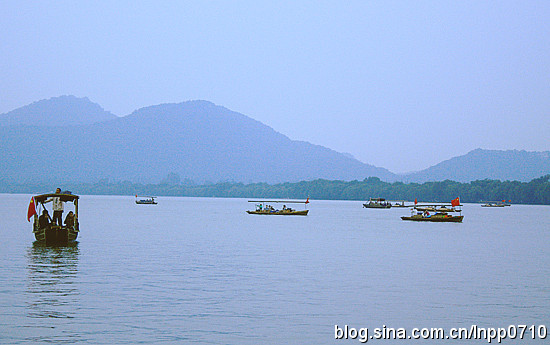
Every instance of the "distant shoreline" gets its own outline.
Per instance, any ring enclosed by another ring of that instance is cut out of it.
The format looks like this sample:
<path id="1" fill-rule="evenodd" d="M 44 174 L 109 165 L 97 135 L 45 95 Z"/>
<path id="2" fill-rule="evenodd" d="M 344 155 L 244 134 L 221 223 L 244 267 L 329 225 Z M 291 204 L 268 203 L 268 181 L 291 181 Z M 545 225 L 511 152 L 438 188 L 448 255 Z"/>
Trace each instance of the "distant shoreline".
<path id="1" fill-rule="evenodd" d="M 385 182 L 376 177 L 369 177 L 362 181 L 318 180 L 276 184 L 258 183 L 245 184 L 236 182 L 224 182 L 199 185 L 163 182 L 156 184 L 145 184 L 126 181 L 110 182 L 106 179 L 93 183 L 20 183 L 0 182 L 0 193 L 27 194 L 38 194 L 50 192 L 57 187 L 82 195 L 145 195 L 195 197 L 260 198 L 282 198 L 322 200 L 350 200 L 363 201 L 373 197 L 379 197 L 394 201 L 413 201 L 417 199 L 426 202 L 448 202 L 458 196 L 463 203 L 476 203 L 505 200 L 515 204 L 527 204 L 550 205 L 550 174 L 526 182 L 491 180 L 486 179 L 463 183 L 448 180 L 444 181 L 419 183 Z"/>

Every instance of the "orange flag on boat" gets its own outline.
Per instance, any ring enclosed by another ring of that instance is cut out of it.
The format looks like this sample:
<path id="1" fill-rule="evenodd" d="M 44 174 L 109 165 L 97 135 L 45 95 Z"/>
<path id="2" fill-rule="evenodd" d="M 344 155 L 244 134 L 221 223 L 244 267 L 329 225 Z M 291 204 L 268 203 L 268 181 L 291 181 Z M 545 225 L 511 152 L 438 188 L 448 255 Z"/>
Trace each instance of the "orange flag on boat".
<path id="1" fill-rule="evenodd" d="M 37 214 L 36 209 L 35 200 L 34 202 L 34 197 L 31 197 L 31 200 L 29 204 L 27 216 L 29 223 L 30 221 L 30 219 L 32 216 Z"/>
<path id="2" fill-rule="evenodd" d="M 305 204 L 308 204 L 309 202 L 309 196 L 305 202 Z"/>
<path id="3" fill-rule="evenodd" d="M 416 206 L 417 202 L 417 198 L 416 197 L 414 203 Z"/>
<path id="4" fill-rule="evenodd" d="M 456 198 L 451 201 L 451 205 L 454 206 L 458 206 L 460 205 L 460 201 L 458 196 L 457 198 Z"/>

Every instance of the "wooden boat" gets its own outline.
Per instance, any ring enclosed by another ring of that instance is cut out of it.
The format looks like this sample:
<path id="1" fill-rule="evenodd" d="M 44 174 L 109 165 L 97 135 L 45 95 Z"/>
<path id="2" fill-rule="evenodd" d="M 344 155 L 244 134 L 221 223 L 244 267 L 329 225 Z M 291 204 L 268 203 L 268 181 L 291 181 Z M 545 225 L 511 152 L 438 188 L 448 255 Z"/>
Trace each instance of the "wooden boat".
<path id="1" fill-rule="evenodd" d="M 31 199 L 31 205 L 29 205 L 29 215 L 32 207 L 34 210 L 33 231 L 36 241 L 42 242 L 48 245 L 66 245 L 77 240 L 79 231 L 78 212 L 78 204 L 79 196 L 72 194 L 68 194 L 68 192 L 61 193 L 57 193 L 37 195 Z M 71 202 L 74 204 L 74 216 L 72 224 L 68 224 L 67 218 L 64 225 L 51 224 L 51 218 L 48 212 L 44 213 L 44 210 L 47 210 L 45 205 L 50 199 L 56 197 L 60 198 L 62 202 L 66 203 Z M 48 217 L 50 224 L 41 227 L 38 214 L 43 214 Z M 38 210 L 36 207 L 38 204 Z"/>
<path id="2" fill-rule="evenodd" d="M 157 197 L 139 197 L 142 199 L 138 199 L 138 197 L 136 194 L 136 198 L 135 203 L 138 204 L 148 204 L 155 205 L 159 203 L 154 199 Z"/>
<path id="3" fill-rule="evenodd" d="M 402 216 L 401 219 L 404 220 L 416 221 L 437 222 L 462 222 L 464 216 L 461 215 L 457 216 L 450 215 L 446 213 L 436 213 L 436 214 L 428 216 L 424 216 L 423 214 L 419 214 L 408 216 Z"/>
<path id="4" fill-rule="evenodd" d="M 384 198 L 370 198 L 368 202 L 364 203 L 363 206 L 365 208 L 371 208 L 384 209 L 391 208 L 392 206 L 391 202 L 386 201 Z"/>
<path id="5" fill-rule="evenodd" d="M 504 200 L 500 201 L 496 201 L 488 202 L 480 206 L 483 207 L 502 207 L 511 206 L 511 204 L 505 202 L 507 201 Z"/>
<path id="6" fill-rule="evenodd" d="M 464 217 L 461 213 L 462 212 L 461 205 L 458 198 L 453 200 L 450 205 L 439 204 L 427 205 L 418 205 L 411 208 L 411 216 L 402 216 L 401 219 L 411 221 L 434 222 L 462 222 Z M 448 213 L 460 212 L 460 215 L 452 215 Z M 434 211 L 434 214 L 429 213 Z"/>
<path id="7" fill-rule="evenodd" d="M 249 210 L 245 211 L 249 214 L 266 215 L 295 215 L 306 216 L 310 210 L 296 210 L 286 206 L 286 204 L 299 204 L 303 203 L 306 208 L 309 201 L 309 197 L 306 201 L 284 200 L 250 200 L 249 202 L 255 203 L 255 210 Z M 271 204 L 275 204 L 277 203 L 284 203 L 281 209 L 274 208 Z"/>
<path id="8" fill-rule="evenodd" d="M 303 210 L 299 211 L 295 210 L 269 210 L 263 209 L 265 210 L 247 210 L 246 212 L 249 214 L 270 215 L 304 215 L 304 216 L 308 214 L 309 210 Z"/>
<path id="9" fill-rule="evenodd" d="M 481 207 L 505 207 L 505 205 L 501 203 L 488 203 L 481 205 Z"/>

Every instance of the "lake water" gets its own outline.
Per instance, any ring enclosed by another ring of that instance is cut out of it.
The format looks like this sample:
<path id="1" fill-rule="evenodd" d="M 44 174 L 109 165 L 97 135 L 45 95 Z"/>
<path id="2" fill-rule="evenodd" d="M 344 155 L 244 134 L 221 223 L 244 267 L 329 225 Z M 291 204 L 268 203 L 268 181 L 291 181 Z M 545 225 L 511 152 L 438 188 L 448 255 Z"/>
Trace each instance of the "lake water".
<path id="1" fill-rule="evenodd" d="M 135 205 L 134 197 L 108 196 L 80 196 L 80 233 L 77 245 L 63 248 L 42 247 L 34 244 L 31 224 L 25 219 L 30 195 L 2 194 L 0 200 L 0 344 L 66 343 L 75 344 L 360 344 L 359 339 L 336 339 L 335 325 L 370 329 L 387 327 L 407 329 L 429 327 L 507 327 L 511 325 L 550 325 L 550 207 L 515 205 L 504 208 L 483 208 L 478 205 L 464 205 L 464 223 L 422 223 L 401 221 L 400 216 L 409 214 L 408 209 L 375 210 L 362 208 L 361 201 L 310 201 L 308 217 L 257 216 L 244 213 L 253 206 L 243 199 L 159 197 L 159 205 Z M 367 343 L 448 343 L 441 340 L 390 340 L 371 339 Z M 488 343 L 484 340 L 452 340 L 452 344 Z M 544 340 L 503 341 L 507 343 L 545 343 L 548 339 Z"/>

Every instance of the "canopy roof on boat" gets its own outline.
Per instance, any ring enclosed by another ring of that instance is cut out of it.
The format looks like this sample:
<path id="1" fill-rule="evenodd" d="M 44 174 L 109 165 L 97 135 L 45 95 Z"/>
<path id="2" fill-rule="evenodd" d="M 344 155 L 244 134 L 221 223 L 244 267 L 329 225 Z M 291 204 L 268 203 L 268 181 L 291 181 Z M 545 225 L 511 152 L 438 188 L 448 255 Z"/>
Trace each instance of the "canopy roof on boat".
<path id="1" fill-rule="evenodd" d="M 47 199 L 55 197 L 59 197 L 63 202 L 73 202 L 79 199 L 79 195 L 70 194 L 66 194 L 48 193 L 50 194 L 46 194 L 38 195 L 34 196 L 35 201 L 38 202 L 42 203 L 46 201 Z"/>

